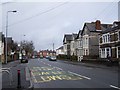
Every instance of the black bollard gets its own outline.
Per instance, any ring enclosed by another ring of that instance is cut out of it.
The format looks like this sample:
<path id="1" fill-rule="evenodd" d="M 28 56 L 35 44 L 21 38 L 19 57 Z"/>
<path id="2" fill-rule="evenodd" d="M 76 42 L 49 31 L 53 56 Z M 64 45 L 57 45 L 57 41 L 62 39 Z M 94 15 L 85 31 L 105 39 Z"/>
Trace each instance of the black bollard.
<path id="1" fill-rule="evenodd" d="M 21 88 L 21 84 L 20 75 L 20 70 L 18 70 L 18 83 L 17 88 Z"/>

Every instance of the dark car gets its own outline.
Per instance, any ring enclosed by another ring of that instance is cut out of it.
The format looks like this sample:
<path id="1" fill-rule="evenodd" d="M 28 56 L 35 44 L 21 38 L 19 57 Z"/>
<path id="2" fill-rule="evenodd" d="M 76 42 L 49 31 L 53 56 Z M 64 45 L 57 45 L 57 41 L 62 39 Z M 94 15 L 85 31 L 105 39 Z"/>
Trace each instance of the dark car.
<path id="1" fill-rule="evenodd" d="M 28 57 L 27 56 L 23 56 L 22 60 L 21 58 L 21 63 L 28 63 Z"/>

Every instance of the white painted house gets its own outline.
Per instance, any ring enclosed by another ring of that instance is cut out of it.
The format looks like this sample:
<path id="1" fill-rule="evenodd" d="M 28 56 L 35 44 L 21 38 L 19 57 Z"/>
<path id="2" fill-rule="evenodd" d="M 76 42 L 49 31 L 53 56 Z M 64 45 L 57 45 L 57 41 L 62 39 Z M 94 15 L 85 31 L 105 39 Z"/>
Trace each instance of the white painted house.
<path id="1" fill-rule="evenodd" d="M 3 60 L 4 51 L 4 47 L 3 36 L 2 32 L 0 32 L 0 59 Z"/>
<path id="2" fill-rule="evenodd" d="M 81 33 L 82 30 L 80 30 L 77 36 L 76 41 L 76 49 L 77 53 L 78 61 L 81 61 L 83 58 L 83 43 Z"/>
<path id="3" fill-rule="evenodd" d="M 72 41 L 70 43 L 70 50 L 71 52 L 70 53 L 72 57 L 74 55 L 77 56 L 76 46 L 77 46 L 76 40 L 77 34 L 74 34 L 73 32 L 72 37 Z"/>
<path id="4" fill-rule="evenodd" d="M 57 50 L 56 48 L 56 55 L 64 55 L 64 50 L 62 45 L 61 48 L 60 46 Z"/>
<path id="5" fill-rule="evenodd" d="M 99 56 L 99 34 L 104 30 L 109 27 L 109 24 L 101 24 L 101 23 L 98 19 L 96 22 L 86 23 L 84 25 L 82 30 L 78 33 L 78 38 L 77 36 L 78 42 L 79 44 L 77 45 L 79 45 L 77 49 L 78 49 L 77 56 L 78 54 L 78 59 L 80 62 L 83 57 L 83 59 L 87 59 L 91 58 L 89 59 L 98 58 Z"/>
<path id="6" fill-rule="evenodd" d="M 72 35 L 70 34 L 65 34 L 63 40 L 63 44 L 64 54 L 70 56 L 71 54 L 71 50 L 70 46 L 71 48 Z"/>
<path id="7" fill-rule="evenodd" d="M 119 59 L 120 57 L 120 21 L 117 21 L 113 23 L 112 27 L 107 29 L 100 34 L 99 39 L 99 51 L 100 53 L 99 54 L 100 58 L 107 58 L 108 54 L 110 58 L 111 56 L 112 60 Z"/>

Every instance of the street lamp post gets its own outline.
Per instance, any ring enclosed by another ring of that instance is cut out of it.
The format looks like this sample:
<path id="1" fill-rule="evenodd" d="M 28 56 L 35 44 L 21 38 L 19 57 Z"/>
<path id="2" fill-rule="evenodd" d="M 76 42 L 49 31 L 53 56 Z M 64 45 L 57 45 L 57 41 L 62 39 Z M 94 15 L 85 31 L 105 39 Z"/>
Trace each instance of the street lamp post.
<path id="1" fill-rule="evenodd" d="M 8 29 L 8 14 L 9 12 L 13 12 L 14 13 L 18 11 L 7 11 L 6 20 L 6 36 L 5 40 L 6 44 L 4 45 L 6 45 L 5 49 L 6 55 L 5 53 L 6 60 L 6 64 L 7 62 L 7 52 L 8 54 L 7 49 L 7 41 Z"/>

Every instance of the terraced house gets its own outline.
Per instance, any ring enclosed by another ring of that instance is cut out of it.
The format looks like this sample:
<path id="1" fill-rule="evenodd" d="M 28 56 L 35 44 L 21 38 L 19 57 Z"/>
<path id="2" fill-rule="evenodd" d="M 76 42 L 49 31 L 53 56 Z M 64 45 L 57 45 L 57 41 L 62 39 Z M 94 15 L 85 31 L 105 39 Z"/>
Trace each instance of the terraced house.
<path id="1" fill-rule="evenodd" d="M 99 35 L 101 32 L 106 30 L 106 29 L 111 27 L 111 24 L 101 24 L 101 21 L 99 20 L 94 21 L 96 22 L 92 22 L 90 23 L 88 22 L 84 23 L 84 25 L 82 29 L 82 30 L 79 31 L 76 39 L 77 43 L 76 42 L 77 48 L 76 46 L 78 61 L 89 59 L 87 60 L 91 59 L 95 59 L 99 58 Z"/>
<path id="2" fill-rule="evenodd" d="M 104 31 L 108 28 L 110 28 L 111 24 L 101 24 L 101 21 L 99 20 L 95 21 L 97 22 L 85 23 L 81 32 L 82 39 L 83 49 L 83 59 L 95 59 L 99 57 L 99 34 L 103 31 Z"/>
<path id="3" fill-rule="evenodd" d="M 71 56 L 75 56 L 73 55 L 77 56 L 77 50 L 76 52 L 77 42 L 76 44 L 77 40 L 76 41 L 77 34 L 72 33 L 74 34 L 72 34 L 72 39 L 70 43 L 70 50 Z"/>
<path id="4" fill-rule="evenodd" d="M 2 32 L 0 32 L 0 59 L 1 61 L 0 62 L 4 62 L 4 36 Z"/>
<path id="5" fill-rule="evenodd" d="M 76 38 L 76 49 L 77 53 L 78 61 L 81 61 L 83 58 L 83 43 L 81 34 L 82 30 L 79 30 L 78 34 Z"/>
<path id="6" fill-rule="evenodd" d="M 99 43 L 100 47 L 99 51 L 100 50 L 99 56 L 100 54 L 100 58 L 107 58 L 107 56 L 108 54 L 110 58 L 111 56 L 112 60 L 115 60 L 120 58 L 120 21 L 116 21 L 118 22 L 114 22 L 111 28 L 109 28 L 101 33 L 100 36 L 100 40 L 99 38 L 100 45 Z"/>
<path id="7" fill-rule="evenodd" d="M 71 48 L 72 35 L 70 34 L 65 34 L 63 40 L 63 44 L 64 54 L 70 56 L 71 54 L 71 50 L 70 46 Z"/>

